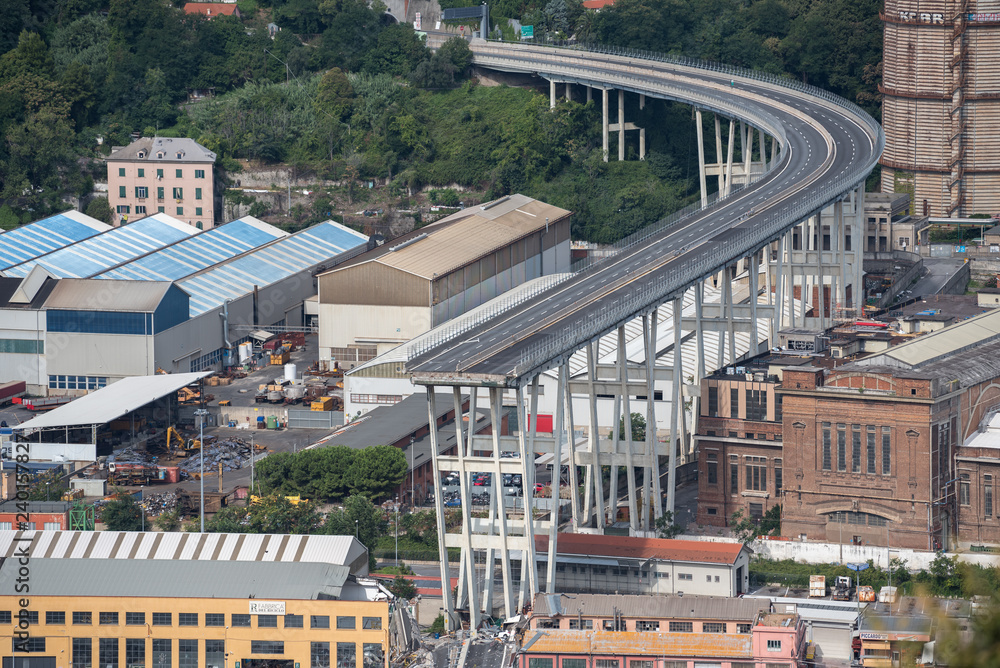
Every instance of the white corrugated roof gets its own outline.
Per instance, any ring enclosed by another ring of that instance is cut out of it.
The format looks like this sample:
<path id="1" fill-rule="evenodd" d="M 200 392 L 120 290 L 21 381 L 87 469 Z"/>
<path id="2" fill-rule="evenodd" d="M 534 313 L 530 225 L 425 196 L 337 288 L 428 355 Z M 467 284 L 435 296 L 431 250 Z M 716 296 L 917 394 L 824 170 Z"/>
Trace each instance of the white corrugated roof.
<path id="1" fill-rule="evenodd" d="M 916 338 L 911 341 L 894 347 L 883 353 L 860 360 L 856 363 L 868 366 L 886 365 L 893 366 L 903 366 L 910 369 L 918 369 L 925 364 L 987 342 L 1000 336 L 1000 310 L 994 309 L 953 326 Z"/>
<path id="2" fill-rule="evenodd" d="M 19 425 L 14 428 L 25 433 L 44 428 L 82 426 L 107 423 L 147 404 L 170 394 L 214 372 L 206 371 L 189 373 L 131 377 L 123 379 Z"/>

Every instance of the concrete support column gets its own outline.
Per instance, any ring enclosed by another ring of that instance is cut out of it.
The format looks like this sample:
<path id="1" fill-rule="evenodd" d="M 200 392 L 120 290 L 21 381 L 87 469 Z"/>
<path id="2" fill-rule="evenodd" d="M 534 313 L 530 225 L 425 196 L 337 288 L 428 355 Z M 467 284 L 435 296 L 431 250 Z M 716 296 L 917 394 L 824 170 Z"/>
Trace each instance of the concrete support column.
<path id="1" fill-rule="evenodd" d="M 608 163 L 609 155 L 609 90 L 606 88 L 602 89 L 603 95 L 602 131 L 603 161 Z"/>
<path id="2" fill-rule="evenodd" d="M 571 83 L 566 81 L 565 86 L 565 99 L 568 101 L 572 101 L 572 96 Z"/>
<path id="3" fill-rule="evenodd" d="M 644 321 L 648 318 L 649 326 L 644 328 L 646 348 L 647 407 L 646 424 L 646 446 L 649 459 L 647 470 L 645 489 L 649 487 L 650 478 L 652 485 L 652 497 L 655 501 L 654 508 L 654 519 L 659 519 L 662 515 L 662 496 L 659 472 L 658 445 L 656 430 L 655 377 L 658 316 L 658 310 L 655 309 L 648 317 L 644 317 Z M 644 507 L 650 507 L 648 501 Z M 652 528 L 647 521 L 647 527 Z"/>
<path id="4" fill-rule="evenodd" d="M 432 454 L 438 452 L 438 436 L 436 419 L 437 415 L 435 404 L 436 393 L 430 390 L 427 394 L 429 422 L 429 433 L 432 456 L 432 468 L 435 481 L 441 481 L 440 471 L 437 457 Z M 447 554 L 445 543 L 445 526 L 444 499 L 442 494 L 438 493 L 435 496 L 435 515 L 437 523 L 437 532 L 440 554 Z M 455 607 L 450 586 L 442 586 L 443 606 L 446 612 L 445 617 L 445 626 L 448 631 L 457 630 L 460 626 L 459 621 L 455 616 Z M 440 575 L 442 583 L 450 583 L 450 574 L 447 559 L 441 559 L 440 564 Z"/>
<path id="5" fill-rule="evenodd" d="M 561 483 L 562 449 L 565 425 L 564 412 L 565 372 L 565 365 L 561 365 L 559 369 L 556 402 L 556 413 L 553 432 L 554 444 L 551 490 L 553 506 L 550 516 L 546 589 L 546 593 L 552 594 L 556 592 L 556 571 L 557 541 L 560 513 Z"/>
<path id="6" fill-rule="evenodd" d="M 672 435 L 671 447 L 674 448 L 674 440 L 676 440 L 676 447 L 685 454 L 689 451 L 687 435 L 686 414 L 684 406 L 683 387 L 683 360 L 682 355 L 683 333 L 682 323 L 683 305 L 683 296 L 672 301 L 674 337 L 673 382 L 673 406 L 676 417 L 676 429 Z"/>
<path id="7" fill-rule="evenodd" d="M 729 130 L 725 182 L 724 196 L 728 196 L 731 192 L 732 184 L 732 172 L 735 134 L 735 121 L 730 119 Z"/>
<path id="8" fill-rule="evenodd" d="M 705 377 L 705 358 L 703 322 L 704 281 L 700 281 L 693 286 L 695 311 L 695 337 L 696 357 L 695 364 L 694 385 L 700 389 L 700 380 Z M 691 434 L 697 434 L 699 429 L 700 403 L 700 391 L 693 396 L 692 414 L 693 418 L 691 430 Z"/>
<path id="9" fill-rule="evenodd" d="M 704 146 L 703 131 L 703 122 L 701 110 L 696 109 L 695 114 L 697 137 L 698 158 L 699 172 L 699 181 L 702 207 L 707 206 L 708 197 L 707 190 Z"/>
<path id="10" fill-rule="evenodd" d="M 624 161 L 625 157 L 625 128 L 624 105 L 624 90 L 618 90 L 618 161 Z"/>
<path id="11" fill-rule="evenodd" d="M 556 83 L 554 80 L 550 80 L 550 109 L 554 109 L 556 106 Z"/>
<path id="12" fill-rule="evenodd" d="M 533 437 L 537 420 L 537 411 L 533 410 L 530 419 L 533 424 L 529 424 L 525 411 L 523 389 L 518 387 L 516 391 L 519 453 L 522 462 L 533 461 Z M 534 561 L 534 551 L 522 551 L 521 572 L 517 609 L 522 611 L 528 602 L 533 600 L 537 590 L 537 570 Z M 534 484 L 533 475 L 522 475 L 522 498 L 525 502 L 524 529 L 529 545 L 534 545 L 533 524 L 531 520 L 530 501 L 534 493 Z M 533 473 L 534 466 L 524 466 L 525 473 Z M 532 388 L 537 391 L 537 376 L 533 381 Z M 537 392 L 533 392 L 533 396 L 537 396 Z M 529 437 L 532 442 L 529 447 Z"/>
<path id="13" fill-rule="evenodd" d="M 645 128 L 639 128 L 639 157 L 640 161 L 645 160 L 646 138 Z M 645 94 L 639 94 L 639 107 L 640 111 L 644 109 L 645 105 Z"/>
<path id="14" fill-rule="evenodd" d="M 480 620 L 480 611 L 476 603 L 478 599 L 477 574 L 472 541 L 472 525 L 470 513 L 463 513 L 463 551 L 466 555 L 466 571 L 463 576 L 467 579 L 467 588 L 471 623 L 477 628 Z M 471 508 L 470 480 L 464 459 L 472 454 L 473 435 L 471 428 L 466 435 L 461 424 L 461 420 L 455 419 L 456 440 L 459 464 L 460 495 L 463 508 Z M 461 388 L 456 385 L 453 389 L 453 397 L 456 416 L 462 415 L 462 403 Z M 469 407 L 470 415 L 476 415 L 477 389 L 474 385 L 469 392 Z M 437 416 L 432 416 L 431 421 L 435 420 Z M 443 583 L 450 580 L 442 580 Z"/>
<path id="15" fill-rule="evenodd" d="M 586 502 L 588 511 L 592 506 L 595 510 L 596 528 L 600 530 L 604 529 L 606 516 L 604 508 L 603 478 L 601 470 L 600 457 L 600 439 L 598 427 L 597 399 L 595 385 L 596 374 L 597 342 L 587 343 L 588 387 L 588 402 L 590 414 L 589 434 L 592 460 L 591 471 L 593 490 L 593 506 Z M 588 484 L 588 495 L 591 490 Z"/>
<path id="16" fill-rule="evenodd" d="M 751 358 L 756 355 L 758 348 L 758 342 L 757 309 L 759 286 L 759 268 L 758 253 L 761 251 L 756 251 L 749 257 L 749 299 L 751 318 L 751 333 L 749 349 Z"/>
<path id="17" fill-rule="evenodd" d="M 592 101 L 593 88 L 590 86 L 586 86 L 586 102 L 588 103 Z"/>
<path id="18" fill-rule="evenodd" d="M 725 187 L 725 180 L 724 173 L 721 167 L 723 160 L 723 154 L 721 128 L 720 118 L 718 114 L 714 112 L 715 140 L 715 144 L 716 150 L 715 155 L 716 161 L 720 166 L 718 177 L 718 184 L 717 191 L 720 196 L 724 195 Z"/>
<path id="19" fill-rule="evenodd" d="M 744 126 L 741 122 L 741 128 L 744 132 L 741 132 L 741 153 L 744 165 L 744 177 L 743 181 L 744 187 L 750 183 L 750 172 L 752 161 L 753 135 L 754 131 L 753 127 L 748 124 Z"/>
<path id="20" fill-rule="evenodd" d="M 504 501 L 502 479 L 496 474 L 492 476 L 492 499 L 497 507 L 499 523 L 501 546 L 500 555 L 505 613 L 508 618 L 517 614 L 513 597 L 513 587 L 510 554 L 508 539 L 507 513 Z M 502 400 L 503 390 L 495 387 L 489 389 L 490 399 L 491 424 L 501 425 Z M 500 470 L 501 457 L 500 446 L 500 429 L 492 429 L 493 453 L 493 458 L 496 470 Z M 493 564 L 489 562 L 487 571 L 488 587 L 492 591 L 492 570 Z"/>
<path id="21" fill-rule="evenodd" d="M 816 252 L 817 256 L 817 274 L 816 278 L 817 292 L 818 313 L 820 329 L 825 329 L 826 325 L 826 316 L 825 281 L 823 257 L 823 228 L 821 215 L 819 214 L 813 216 L 814 223 Z"/>
<path id="22" fill-rule="evenodd" d="M 632 536 L 639 528 L 639 515 L 636 503 L 637 499 L 633 452 L 633 445 L 631 423 L 631 411 L 630 394 L 628 390 L 628 363 L 626 353 L 626 334 L 624 326 L 619 326 L 618 331 L 618 359 L 620 387 L 619 391 L 622 395 L 624 415 L 623 424 L 624 429 L 626 478 L 628 487 L 629 511 L 630 527 Z M 616 495 L 618 490 L 613 490 Z"/>

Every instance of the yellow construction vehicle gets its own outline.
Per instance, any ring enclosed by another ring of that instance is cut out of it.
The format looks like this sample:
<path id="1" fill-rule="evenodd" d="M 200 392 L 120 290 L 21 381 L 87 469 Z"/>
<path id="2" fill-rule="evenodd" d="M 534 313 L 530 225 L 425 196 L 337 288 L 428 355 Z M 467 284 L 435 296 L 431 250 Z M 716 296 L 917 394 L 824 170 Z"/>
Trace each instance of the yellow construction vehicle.
<path id="1" fill-rule="evenodd" d="M 201 446 L 201 441 L 197 439 L 189 439 L 186 444 L 184 448 L 185 452 L 200 450 Z"/>
<path id="2" fill-rule="evenodd" d="M 167 451 L 173 454 L 177 454 L 178 451 L 186 450 L 185 442 L 174 426 L 170 426 L 167 430 L 167 444 L 166 442 Z M 178 447 L 171 447 L 172 441 L 176 441 Z"/>

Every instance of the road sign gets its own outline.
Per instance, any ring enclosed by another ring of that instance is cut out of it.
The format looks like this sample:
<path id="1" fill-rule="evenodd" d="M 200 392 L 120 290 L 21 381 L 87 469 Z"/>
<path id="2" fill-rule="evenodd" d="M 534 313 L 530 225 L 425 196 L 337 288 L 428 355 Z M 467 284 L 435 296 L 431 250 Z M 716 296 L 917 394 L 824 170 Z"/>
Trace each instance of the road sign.
<path id="1" fill-rule="evenodd" d="M 521 26 L 521 39 L 526 39 L 533 38 L 533 25 Z"/>

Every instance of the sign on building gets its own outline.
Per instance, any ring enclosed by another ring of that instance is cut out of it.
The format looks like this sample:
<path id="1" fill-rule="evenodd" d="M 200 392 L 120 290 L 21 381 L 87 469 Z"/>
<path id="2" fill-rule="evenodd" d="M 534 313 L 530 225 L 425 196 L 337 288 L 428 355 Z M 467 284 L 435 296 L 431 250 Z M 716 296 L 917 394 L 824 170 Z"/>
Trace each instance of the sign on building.
<path id="1" fill-rule="evenodd" d="M 414 25 L 414 29 L 418 31 L 422 30 L 421 23 L 422 20 L 420 12 L 416 12 L 415 15 Z"/>
<path id="2" fill-rule="evenodd" d="M 283 601 L 271 601 L 249 600 L 249 614 L 254 615 L 285 615 L 286 603 Z"/>
<path id="3" fill-rule="evenodd" d="M 533 39 L 533 25 L 521 26 L 521 39 Z"/>

